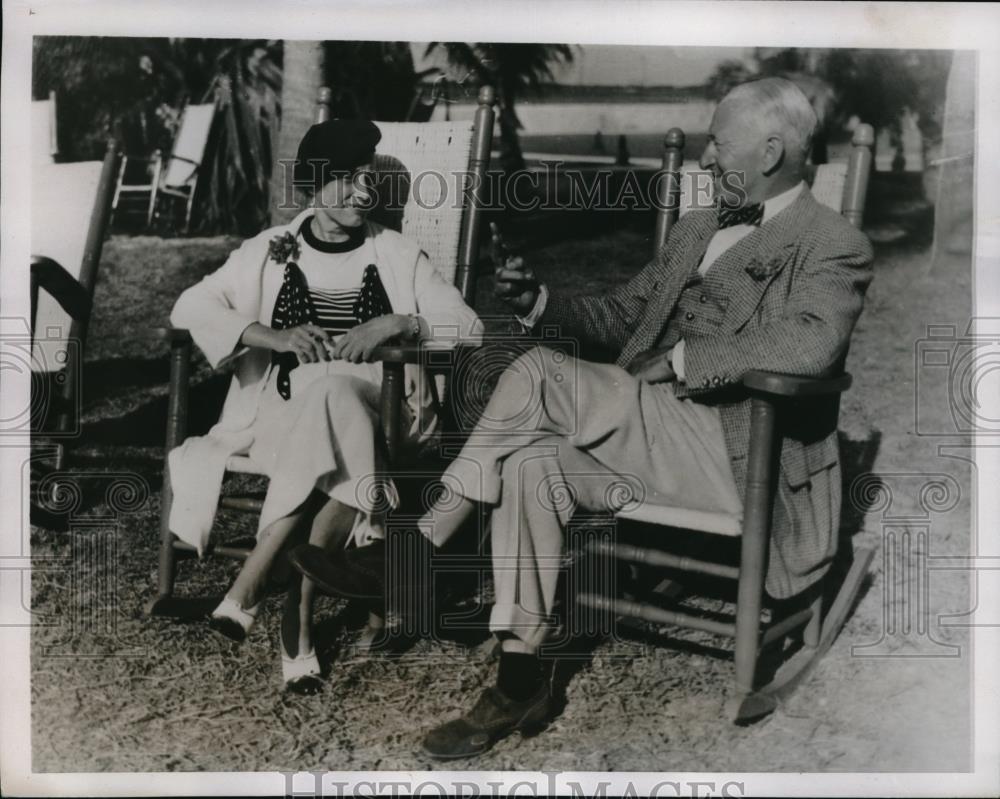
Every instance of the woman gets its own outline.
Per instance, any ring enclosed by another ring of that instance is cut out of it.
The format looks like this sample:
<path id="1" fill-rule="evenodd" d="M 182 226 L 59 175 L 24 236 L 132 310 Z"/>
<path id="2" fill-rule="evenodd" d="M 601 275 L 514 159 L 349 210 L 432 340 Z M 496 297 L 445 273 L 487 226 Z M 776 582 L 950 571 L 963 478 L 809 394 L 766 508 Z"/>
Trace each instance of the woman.
<path id="1" fill-rule="evenodd" d="M 481 323 L 454 287 L 441 278 L 415 243 L 365 218 L 374 201 L 370 168 L 381 133 L 372 122 L 335 120 L 314 125 L 302 140 L 293 172 L 295 186 L 312 192 L 312 206 L 287 225 L 269 229 L 244 243 L 221 268 L 181 294 L 170 317 L 174 326 L 187 328 L 213 367 L 237 358 L 237 369 L 219 422 L 205 437 L 191 438 L 169 454 L 170 475 L 175 497 L 170 516 L 171 531 L 203 553 L 213 521 L 226 462 L 232 455 L 245 455 L 271 479 L 259 523 L 257 545 L 211 619 L 211 627 L 236 640 L 243 640 L 254 622 L 270 576 L 290 545 L 301 539 L 329 549 L 367 543 L 382 536 L 381 514 L 397 500 L 392 480 L 385 476 L 378 409 L 382 367 L 370 361 L 373 349 L 394 339 L 445 346 L 481 340 Z M 295 576 L 286 593 L 281 633 L 283 679 L 287 688 L 301 692 L 318 691 L 320 669 L 311 640 L 312 584 Z M 411 440 L 423 440 L 435 431 L 437 407 L 432 383 L 420 368 L 407 367 L 407 402 Z"/>

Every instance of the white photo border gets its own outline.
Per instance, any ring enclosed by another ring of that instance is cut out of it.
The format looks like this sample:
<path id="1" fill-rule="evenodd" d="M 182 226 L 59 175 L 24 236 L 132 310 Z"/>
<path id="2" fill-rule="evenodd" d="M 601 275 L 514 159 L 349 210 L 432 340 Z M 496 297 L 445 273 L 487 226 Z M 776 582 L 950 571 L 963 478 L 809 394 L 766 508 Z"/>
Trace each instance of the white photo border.
<path id="1" fill-rule="evenodd" d="M 30 126 L 18 122 L 29 117 L 32 38 L 37 35 L 159 36 L 430 41 L 490 40 L 649 45 L 972 49 L 978 51 L 974 277 L 974 315 L 1000 318 L 1000 201 L 996 171 L 1000 155 L 1000 7 L 992 4 L 914 3 L 661 2 L 564 0 L 547 4 L 525 0 L 466 0 L 434 3 L 381 0 L 353 3 L 312 0 L 176 0 L 48 2 L 22 0 L 3 4 L 1 218 L 2 235 L 0 315 L 28 317 L 29 206 Z M 603 781 L 608 796 L 631 789 L 639 795 L 673 782 L 694 793 L 698 782 L 740 783 L 740 795 L 995 795 L 1000 793 L 998 730 L 1000 718 L 1000 635 L 995 627 L 979 626 L 975 633 L 974 772 L 967 774 L 734 774 L 409 772 L 331 773 L 326 779 L 347 794 L 364 784 L 362 795 L 377 795 L 379 783 L 477 785 L 483 795 L 502 795 L 521 783 L 517 795 L 540 795 L 566 788 L 571 780 L 596 789 Z M 108 774 L 31 773 L 29 628 L 0 625 L 4 677 L 0 690 L 0 763 L 4 793 L 11 796 L 138 795 L 283 795 L 290 792 L 282 773 L 203 773 Z M 12 491 L 21 485 L 20 464 L 29 447 L 0 448 L 0 485 L 3 489 L 0 559 L 26 557 L 27 504 Z M 977 450 L 977 515 L 981 556 L 1000 552 L 996 524 L 1000 516 L 1000 449 L 984 440 Z M 27 406 L 28 381 L 4 376 L 0 410 Z M 985 581 L 981 586 L 977 618 L 1000 606 L 1000 593 Z M 21 602 L 9 581 L 0 585 L 0 602 Z M 294 791 L 312 791 L 305 773 L 294 783 Z M 661 795 L 680 795 L 671 788 L 660 788 Z"/>

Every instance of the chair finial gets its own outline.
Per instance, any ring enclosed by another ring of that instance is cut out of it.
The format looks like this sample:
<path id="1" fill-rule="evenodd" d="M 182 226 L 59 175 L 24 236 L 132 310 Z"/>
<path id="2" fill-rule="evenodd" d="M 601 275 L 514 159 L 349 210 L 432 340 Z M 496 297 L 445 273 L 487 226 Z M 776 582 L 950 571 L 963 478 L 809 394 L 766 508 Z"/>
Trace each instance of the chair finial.
<path id="1" fill-rule="evenodd" d="M 478 95 L 478 102 L 480 105 L 491 106 L 495 103 L 495 91 L 493 87 L 487 84 L 480 87 Z"/>
<path id="2" fill-rule="evenodd" d="M 873 147 L 875 140 L 874 131 L 872 125 L 865 123 L 861 123 L 855 128 L 852 139 L 852 144 L 856 146 L 860 146 Z"/>
<path id="3" fill-rule="evenodd" d="M 685 146 L 685 135 L 682 129 L 676 127 L 669 129 L 664 138 L 664 144 L 665 148 L 683 150 Z"/>
<path id="4" fill-rule="evenodd" d="M 317 95 L 317 103 L 328 104 L 331 102 L 332 94 L 332 90 L 328 87 L 324 86 L 319 88 Z"/>

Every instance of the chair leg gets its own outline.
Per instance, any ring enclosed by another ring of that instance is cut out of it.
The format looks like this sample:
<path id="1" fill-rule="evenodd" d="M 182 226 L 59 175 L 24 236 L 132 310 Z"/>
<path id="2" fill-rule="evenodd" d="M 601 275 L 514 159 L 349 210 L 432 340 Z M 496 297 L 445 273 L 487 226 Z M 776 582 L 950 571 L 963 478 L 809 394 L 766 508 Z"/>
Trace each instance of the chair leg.
<path id="1" fill-rule="evenodd" d="M 402 438 L 401 421 L 401 408 L 403 399 L 405 375 L 403 363 L 384 362 L 381 392 L 381 414 L 384 434 L 390 463 L 396 463 Z"/>
<path id="2" fill-rule="evenodd" d="M 769 713 L 774 706 L 759 706 L 754 691 L 761 649 L 760 629 L 764 582 L 767 559 L 767 534 L 754 536 L 745 531 L 736 610 L 735 653 L 735 689 L 729 709 L 730 718 L 737 723 L 746 723 Z"/>
<path id="3" fill-rule="evenodd" d="M 369 609 L 367 623 L 354 648 L 360 653 L 368 653 L 377 651 L 387 642 L 386 619 L 382 614 L 374 609 Z"/>
<path id="4" fill-rule="evenodd" d="M 161 491 L 160 544 L 157 586 L 157 596 L 149 605 L 147 609 L 150 615 L 163 615 L 173 595 L 177 556 L 174 546 L 174 536 L 169 527 L 170 510 L 173 498 L 167 457 L 172 449 L 182 443 L 186 435 L 191 347 L 191 342 L 187 341 L 172 342 L 170 353 L 170 390 L 168 402 L 164 457 L 163 483 Z"/>
<path id="5" fill-rule="evenodd" d="M 36 324 L 38 300 L 39 296 L 39 279 L 35 271 L 31 269 L 30 276 L 30 313 L 31 335 L 31 343 L 34 344 L 34 339 Z"/>
<path id="6" fill-rule="evenodd" d="M 32 519 L 39 518 L 51 519 L 50 523 L 45 526 L 55 525 L 56 516 L 46 508 L 56 508 L 60 506 L 60 491 L 61 485 L 59 480 L 53 480 L 47 488 L 46 496 L 38 495 L 38 505 L 32 497 L 31 504 Z M 45 454 L 39 458 L 47 461 L 51 457 L 51 470 L 44 466 L 46 476 L 64 471 L 66 459 L 66 452 L 65 445 L 57 441 L 49 443 L 51 455 Z"/>
<path id="7" fill-rule="evenodd" d="M 115 189 L 111 205 L 111 209 L 108 224 L 109 230 L 113 227 L 115 215 L 117 211 L 120 199 L 128 159 L 128 155 L 122 155 Z"/>
<path id="8" fill-rule="evenodd" d="M 153 161 L 154 165 L 151 183 L 151 189 L 150 198 L 147 211 L 147 229 L 151 227 L 154 215 L 157 192 L 162 164 L 162 159 L 159 149 L 153 153 Z"/>
<path id="9" fill-rule="evenodd" d="M 147 230 L 151 228 L 153 223 L 156 199 L 156 186 L 151 190 L 150 199 L 147 208 L 147 219 L 146 226 Z"/>
<path id="10" fill-rule="evenodd" d="M 190 230 L 190 223 L 197 184 L 197 173 L 194 180 L 194 181 L 190 187 L 190 192 L 187 199 L 186 206 L 184 229 L 184 234 L 187 235 Z"/>
<path id="11" fill-rule="evenodd" d="M 754 694 L 755 680 L 760 649 L 760 627 L 765 575 L 767 567 L 773 490 L 775 421 L 775 408 L 768 400 L 754 398 L 751 411 L 751 439 L 748 457 L 743 529 L 736 612 L 735 649 L 735 691 L 730 703 L 729 714 L 736 723 L 746 723 L 769 713 L 774 707 L 774 702 Z"/>
<path id="12" fill-rule="evenodd" d="M 822 618 L 823 592 L 819 591 L 816 597 L 810 605 L 812 616 L 803 631 L 803 643 L 806 648 L 814 649 L 819 645 L 823 619 Z"/>
<path id="13" fill-rule="evenodd" d="M 66 448 L 64 444 L 57 442 L 54 446 L 54 469 L 57 471 L 63 471 L 66 465 Z"/>
<path id="14" fill-rule="evenodd" d="M 169 519 L 172 500 L 172 489 L 166 465 L 164 471 L 163 485 L 161 491 L 160 540 L 157 587 L 157 596 L 150 607 L 150 612 L 155 614 L 156 603 L 164 599 L 169 599 L 173 594 L 176 571 L 176 555 L 173 544 L 174 536 L 169 527 Z"/>
<path id="15" fill-rule="evenodd" d="M 66 463 L 66 448 L 64 444 L 57 441 L 54 445 L 53 471 L 57 472 L 61 472 L 65 471 Z M 47 499 L 54 507 L 59 505 L 59 482 L 53 482 L 50 490 L 51 494 Z"/>

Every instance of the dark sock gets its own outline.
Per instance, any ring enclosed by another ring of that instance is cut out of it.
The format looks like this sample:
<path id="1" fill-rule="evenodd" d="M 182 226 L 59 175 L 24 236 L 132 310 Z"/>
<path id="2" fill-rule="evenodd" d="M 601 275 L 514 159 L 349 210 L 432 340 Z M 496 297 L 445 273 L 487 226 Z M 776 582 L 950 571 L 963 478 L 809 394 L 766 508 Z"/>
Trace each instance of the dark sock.
<path id="1" fill-rule="evenodd" d="M 541 662 L 535 654 L 502 651 L 500 658 L 497 687 L 505 696 L 516 701 L 523 701 L 538 692 L 544 680 L 544 673 Z"/>

